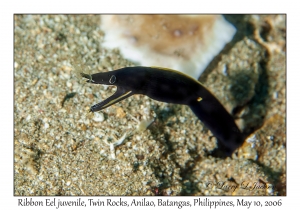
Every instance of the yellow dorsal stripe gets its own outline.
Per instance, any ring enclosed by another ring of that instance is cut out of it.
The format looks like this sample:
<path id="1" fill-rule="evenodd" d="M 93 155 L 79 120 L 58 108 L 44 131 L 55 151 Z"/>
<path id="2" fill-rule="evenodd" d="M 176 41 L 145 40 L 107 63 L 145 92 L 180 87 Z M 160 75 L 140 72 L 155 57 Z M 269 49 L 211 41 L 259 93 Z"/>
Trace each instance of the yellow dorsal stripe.
<path id="1" fill-rule="evenodd" d="M 197 80 L 188 75 L 185 74 L 177 70 L 172 69 L 163 67 L 151 66 L 150 67 L 150 68 L 154 68 L 167 71 L 172 71 L 180 74 L 193 80 L 197 82 L 201 85 L 203 86 L 204 85 Z"/>

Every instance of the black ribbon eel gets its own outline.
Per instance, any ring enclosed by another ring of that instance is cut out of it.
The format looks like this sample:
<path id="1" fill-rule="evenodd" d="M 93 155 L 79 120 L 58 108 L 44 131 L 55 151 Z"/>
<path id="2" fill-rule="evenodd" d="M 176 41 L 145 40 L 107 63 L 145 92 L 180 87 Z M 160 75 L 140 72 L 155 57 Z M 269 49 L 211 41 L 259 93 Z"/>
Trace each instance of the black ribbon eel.
<path id="1" fill-rule="evenodd" d="M 138 66 L 136 67 L 128 67 L 108 72 L 92 74 L 92 75 L 81 73 L 81 76 L 88 79 L 87 82 L 97 84 L 113 85 L 117 86 L 117 90 L 113 95 L 90 108 L 91 112 L 99 111 L 135 94 L 143 94 L 155 100 L 163 102 L 186 105 L 189 106 L 194 113 L 214 135 L 218 140 L 218 147 L 221 147 L 228 156 L 244 142 L 245 137 L 240 131 L 231 115 L 226 110 L 223 106 L 210 91 L 205 88 L 200 82 L 180 72 L 169 69 L 157 67 L 146 67 Z"/>

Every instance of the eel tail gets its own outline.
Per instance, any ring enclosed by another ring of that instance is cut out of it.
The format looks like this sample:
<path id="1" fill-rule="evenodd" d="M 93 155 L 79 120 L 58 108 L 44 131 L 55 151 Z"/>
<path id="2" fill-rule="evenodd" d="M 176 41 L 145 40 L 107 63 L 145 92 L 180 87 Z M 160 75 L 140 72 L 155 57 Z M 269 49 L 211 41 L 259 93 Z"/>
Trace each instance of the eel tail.
<path id="1" fill-rule="evenodd" d="M 211 96 L 198 102 L 199 101 L 194 101 L 188 104 L 191 109 L 194 113 L 204 124 L 211 131 L 218 141 L 218 149 L 222 151 L 226 156 L 230 156 L 236 149 L 242 145 L 245 139 L 245 134 L 241 133 L 235 122 L 233 117 L 232 117 L 218 100 L 212 95 Z"/>

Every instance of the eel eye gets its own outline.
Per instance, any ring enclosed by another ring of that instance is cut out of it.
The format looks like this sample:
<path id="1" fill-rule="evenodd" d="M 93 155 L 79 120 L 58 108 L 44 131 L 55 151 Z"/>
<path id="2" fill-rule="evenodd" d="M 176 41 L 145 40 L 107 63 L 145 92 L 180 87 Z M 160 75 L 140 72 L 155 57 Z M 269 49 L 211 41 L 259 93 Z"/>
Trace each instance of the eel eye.
<path id="1" fill-rule="evenodd" d="M 112 84 L 114 84 L 116 81 L 116 76 L 114 75 L 113 74 L 109 80 L 109 83 Z"/>

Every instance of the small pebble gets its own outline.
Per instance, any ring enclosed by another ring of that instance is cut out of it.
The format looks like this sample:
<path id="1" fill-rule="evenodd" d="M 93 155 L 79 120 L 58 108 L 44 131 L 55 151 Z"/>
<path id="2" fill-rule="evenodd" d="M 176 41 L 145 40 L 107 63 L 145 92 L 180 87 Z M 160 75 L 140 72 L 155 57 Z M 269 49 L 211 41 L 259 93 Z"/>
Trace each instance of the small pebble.
<path id="1" fill-rule="evenodd" d="M 95 111 L 93 120 L 97 122 L 100 122 L 104 121 L 104 117 L 103 113 L 99 112 L 101 113 L 96 112 Z"/>

